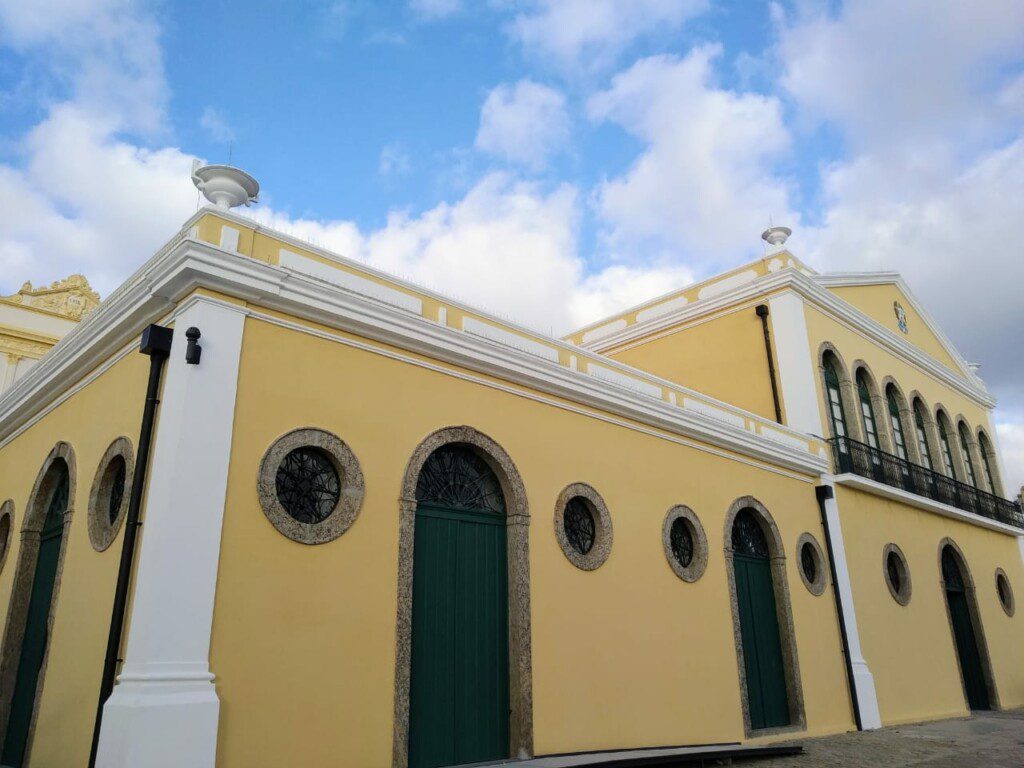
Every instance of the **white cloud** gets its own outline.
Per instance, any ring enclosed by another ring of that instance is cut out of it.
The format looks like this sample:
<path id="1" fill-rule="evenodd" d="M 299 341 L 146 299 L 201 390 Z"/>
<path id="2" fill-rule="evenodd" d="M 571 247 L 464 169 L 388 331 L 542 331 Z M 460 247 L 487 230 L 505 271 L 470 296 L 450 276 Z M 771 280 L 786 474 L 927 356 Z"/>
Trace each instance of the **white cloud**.
<path id="1" fill-rule="evenodd" d="M 461 11 L 463 7 L 461 0 L 409 0 L 409 5 L 413 12 L 419 16 L 426 19 L 442 19 L 453 15 Z"/>
<path id="2" fill-rule="evenodd" d="M 381 176 L 400 175 L 408 173 L 411 169 L 411 160 L 408 154 L 402 145 L 397 143 L 393 143 L 385 146 L 381 149 L 378 162 L 378 172 Z"/>
<path id="3" fill-rule="evenodd" d="M 707 10 L 708 0 L 528 0 L 521 4 L 525 9 L 517 14 L 509 25 L 509 31 L 527 51 L 566 67 L 593 70 L 611 64 L 620 53 L 637 38 L 654 32 L 678 29 L 684 22 Z"/>
<path id="4" fill-rule="evenodd" d="M 687 257 L 691 266 L 711 266 L 722 260 L 731 263 L 760 249 L 758 235 L 770 217 L 794 225 L 799 219 L 791 207 L 787 185 L 774 171 L 775 164 L 789 151 L 790 139 L 777 98 L 719 89 L 712 84 L 712 62 L 720 53 L 718 46 L 694 48 L 686 57 L 660 56 L 643 59 L 613 79 L 611 88 L 592 97 L 588 108 L 593 119 L 614 121 L 647 145 L 627 172 L 600 185 L 596 203 L 607 227 L 612 250 L 640 255 L 664 248 Z"/>
<path id="5" fill-rule="evenodd" d="M 200 126 L 205 129 L 212 139 L 219 142 L 225 143 L 233 141 L 235 137 L 234 132 L 227 120 L 215 107 L 207 106 L 203 111 L 200 117 Z"/>
<path id="6" fill-rule="evenodd" d="M 525 79 L 513 84 L 503 84 L 495 87 L 488 95 L 482 108 L 479 128 L 475 142 L 477 149 L 499 156 L 508 161 L 524 165 L 534 170 L 542 169 L 553 154 L 563 148 L 569 138 L 570 124 L 564 95 L 556 89 Z"/>

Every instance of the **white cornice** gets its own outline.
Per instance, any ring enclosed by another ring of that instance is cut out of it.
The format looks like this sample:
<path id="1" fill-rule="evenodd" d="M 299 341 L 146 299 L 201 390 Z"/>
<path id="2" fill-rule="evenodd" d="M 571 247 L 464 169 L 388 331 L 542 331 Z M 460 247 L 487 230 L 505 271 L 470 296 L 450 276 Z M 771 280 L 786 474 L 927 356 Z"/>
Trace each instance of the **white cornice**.
<path id="1" fill-rule="evenodd" d="M 820 275 L 808 276 L 793 268 L 785 269 L 762 276 L 747 284 L 712 298 L 698 301 L 656 319 L 635 324 L 592 343 L 580 345 L 593 352 L 602 353 L 643 337 L 674 327 L 740 303 L 752 301 L 770 293 L 791 290 L 801 296 L 812 305 L 897 357 L 907 361 L 923 372 L 963 395 L 984 408 L 993 408 L 996 402 L 977 377 L 968 378 L 958 374 L 888 328 L 859 310 L 835 294 L 820 282 Z M 915 302 L 914 309 L 921 313 L 923 309 Z"/>
<path id="2" fill-rule="evenodd" d="M 36 416 L 69 387 L 131 341 L 145 325 L 166 315 L 173 304 L 198 288 L 206 288 L 288 314 L 492 376 L 710 444 L 782 468 L 813 476 L 827 469 L 827 459 L 795 444 L 813 438 L 771 423 L 773 439 L 710 416 L 561 365 L 492 340 L 441 325 L 424 318 L 360 296 L 323 281 L 179 236 L 141 269 L 0 399 L 0 443 Z M 690 391 L 608 360 L 607 365 L 685 394 Z M 722 403 L 721 408 L 743 414 L 750 422 L 763 426 L 764 419 Z M 692 392 L 713 407 L 717 401 Z"/>

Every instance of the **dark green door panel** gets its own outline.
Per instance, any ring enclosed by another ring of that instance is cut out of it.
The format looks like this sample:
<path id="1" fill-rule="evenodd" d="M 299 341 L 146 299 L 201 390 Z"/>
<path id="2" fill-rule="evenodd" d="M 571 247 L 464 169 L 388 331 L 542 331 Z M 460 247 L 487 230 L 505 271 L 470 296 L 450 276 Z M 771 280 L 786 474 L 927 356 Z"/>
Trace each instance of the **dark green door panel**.
<path id="1" fill-rule="evenodd" d="M 954 639 L 970 709 L 975 710 L 989 710 L 990 705 L 979 652 L 965 592 L 961 590 L 947 590 L 947 598 L 953 629 Z"/>
<path id="2" fill-rule="evenodd" d="M 410 703 L 409 762 L 411 768 L 431 768 L 503 758 L 509 755 L 509 715 L 507 621 L 507 566 L 505 518 L 497 514 L 420 505 L 417 512 L 414 551 L 412 640 Z"/>
<path id="3" fill-rule="evenodd" d="M 780 636 L 770 563 L 768 559 L 735 554 L 734 559 L 735 578 L 751 727 L 757 729 L 789 725 L 790 719 Z"/>
<path id="4" fill-rule="evenodd" d="M 63 516 L 67 506 L 68 492 L 66 471 L 51 498 L 41 535 L 39 551 L 34 574 L 26 619 L 25 628 L 1 762 L 6 766 L 17 767 L 22 765 L 31 721 L 35 707 L 39 676 L 48 640 L 48 622 L 63 534 Z"/>

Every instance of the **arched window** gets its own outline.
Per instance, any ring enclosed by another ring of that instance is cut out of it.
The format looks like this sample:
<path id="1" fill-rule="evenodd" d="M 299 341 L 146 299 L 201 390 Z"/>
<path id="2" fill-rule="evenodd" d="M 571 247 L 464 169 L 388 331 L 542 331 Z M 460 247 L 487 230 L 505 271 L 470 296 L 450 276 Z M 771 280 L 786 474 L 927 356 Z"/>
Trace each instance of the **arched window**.
<path id="1" fill-rule="evenodd" d="M 1001 488 L 995 483 L 995 473 L 992 466 L 992 458 L 993 450 L 990 442 L 984 432 L 979 432 L 979 451 L 981 455 L 983 467 L 990 492 L 997 495 L 1001 493 Z"/>
<path id="2" fill-rule="evenodd" d="M 914 406 L 915 426 L 919 452 L 922 464 L 929 470 L 933 470 L 934 467 L 925 427 L 924 408 L 920 400 L 916 400 Z"/>
<path id="3" fill-rule="evenodd" d="M 977 487 L 977 481 L 969 446 L 970 440 L 965 423 L 961 422 L 959 426 L 959 433 L 960 443 L 966 476 L 970 485 Z"/>
<path id="4" fill-rule="evenodd" d="M 893 437 L 895 451 L 898 456 L 905 461 L 909 460 L 906 441 L 902 424 L 896 390 L 894 386 L 890 384 L 887 388 L 886 393 L 887 402 Z"/>
<path id="5" fill-rule="evenodd" d="M 839 447 L 844 453 L 847 449 L 844 439 L 848 437 L 845 414 L 842 401 L 839 376 L 836 367 L 835 359 L 830 354 L 825 356 L 824 365 L 824 374 L 829 413 L 833 436 L 838 439 Z"/>
<path id="6" fill-rule="evenodd" d="M 941 413 L 937 418 L 940 446 L 945 472 L 947 476 L 954 479 L 958 479 L 955 470 L 945 417 Z"/>
<path id="7" fill-rule="evenodd" d="M 865 373 L 862 369 L 857 374 L 856 380 L 866 443 L 873 449 L 879 449 L 878 432 L 870 394 Z"/>

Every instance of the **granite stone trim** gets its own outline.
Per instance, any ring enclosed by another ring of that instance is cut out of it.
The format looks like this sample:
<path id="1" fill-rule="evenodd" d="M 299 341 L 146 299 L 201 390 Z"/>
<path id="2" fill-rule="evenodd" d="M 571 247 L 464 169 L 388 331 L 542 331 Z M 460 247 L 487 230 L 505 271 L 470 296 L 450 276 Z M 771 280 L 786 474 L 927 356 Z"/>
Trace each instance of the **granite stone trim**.
<path id="1" fill-rule="evenodd" d="M 587 571 L 595 570 L 605 562 L 610 554 L 613 540 L 612 520 L 608 508 L 600 494 L 592 487 L 585 483 L 577 482 L 569 485 L 560 493 L 556 501 L 554 512 L 554 527 L 556 538 L 567 559 L 579 569 Z M 564 512 L 569 501 L 576 497 L 581 497 L 587 502 L 595 523 L 595 536 L 593 545 L 589 551 L 584 554 L 577 551 L 569 542 L 564 530 Z"/>
<path id="2" fill-rule="evenodd" d="M 11 594 L 0 657 L 0 751 L 5 739 L 15 683 L 40 545 L 40 537 L 49 501 L 53 492 L 61 464 L 67 467 L 69 488 L 68 507 L 64 514 L 64 524 L 53 589 L 47 620 L 48 636 L 52 633 L 76 500 L 77 468 L 74 450 L 70 444 L 62 441 L 57 443 L 44 460 L 28 498 L 21 534 L 21 544 Z M 39 672 L 35 700 L 38 705 L 43 687 L 52 643 L 47 645 Z M 32 711 L 23 764 L 29 765 L 38 709 L 37 705 Z"/>
<path id="3" fill-rule="evenodd" d="M 408 763 L 409 699 L 411 668 L 412 614 L 415 527 L 417 506 L 415 491 L 421 469 L 430 455 L 444 445 L 452 444 L 470 447 L 491 467 L 499 481 L 505 498 L 507 530 L 509 689 L 510 706 L 509 723 L 510 757 L 524 759 L 533 757 L 533 724 L 529 541 L 530 515 L 525 487 L 517 468 L 503 448 L 493 439 L 470 426 L 450 426 L 431 433 L 415 448 L 406 467 L 399 498 L 398 584 L 396 628 L 396 656 L 392 767 L 405 768 Z"/>
<path id="4" fill-rule="evenodd" d="M 1015 613 L 1015 597 L 1012 586 L 1006 573 L 1001 567 L 997 567 L 995 571 L 995 579 L 997 599 L 1001 607 L 1008 617 L 1013 617 Z M 1005 593 L 1007 597 L 1005 604 L 1000 596 L 999 585 L 1001 580 L 1005 586 Z M 0 567 L 2 567 L 2 560 L 0 560 Z"/>
<path id="5" fill-rule="evenodd" d="M 121 436 L 112 442 L 100 460 L 93 482 L 90 494 L 87 521 L 90 541 L 94 549 L 99 552 L 106 550 L 116 538 L 127 513 L 133 480 L 134 464 L 134 453 L 131 441 L 126 437 Z M 109 518 L 109 506 L 115 475 L 114 460 L 119 457 L 124 461 L 125 471 L 125 480 L 121 503 L 113 524 Z"/>
<path id="6" fill-rule="evenodd" d="M 952 615 L 950 611 L 942 568 L 942 555 L 946 547 L 950 547 L 958 563 L 964 584 L 964 589 L 970 617 L 981 662 L 983 674 L 991 708 L 995 710 L 1001 709 L 992 665 L 980 612 L 978 608 L 975 584 L 963 552 L 957 543 L 951 537 L 945 537 L 938 544 L 938 567 L 946 614 L 950 630 L 950 640 L 960 677 L 964 697 L 965 707 L 970 710 L 959 654 L 956 649 Z"/>
<path id="7" fill-rule="evenodd" d="M 662 543 L 667 562 L 674 573 L 682 580 L 690 583 L 695 582 L 702 576 L 706 569 L 709 553 L 707 537 L 699 520 L 693 510 L 684 505 L 675 505 L 668 510 L 665 516 L 662 529 Z M 677 519 L 683 519 L 688 527 L 693 541 L 693 554 L 689 566 L 683 566 L 676 557 L 671 547 L 671 531 L 674 524 Z"/>
<path id="8" fill-rule="evenodd" d="M 300 428 L 291 431 L 278 438 L 267 450 L 260 462 L 257 487 L 260 503 L 265 516 L 278 531 L 293 541 L 310 545 L 323 544 L 337 539 L 351 527 L 359 513 L 365 493 L 364 479 L 358 460 L 345 442 L 332 433 L 316 428 Z M 318 448 L 328 457 L 338 474 L 340 481 L 340 498 L 334 510 L 323 520 L 314 524 L 302 523 L 291 516 L 283 507 L 277 497 L 276 486 L 277 471 L 284 457 L 293 450 L 305 447 Z"/>
<path id="9" fill-rule="evenodd" d="M 7 499 L 0 507 L 0 574 L 2 574 L 7 557 L 11 547 L 11 537 L 14 525 L 14 505 L 13 500 Z"/>
<path id="10" fill-rule="evenodd" d="M 812 595 L 821 596 L 827 587 L 828 579 L 828 569 L 823 550 L 814 536 L 809 532 L 804 532 L 798 538 L 796 548 L 796 555 L 797 569 L 805 586 Z M 805 545 L 810 547 L 814 554 L 815 572 L 815 577 L 813 581 L 809 579 L 804 571 L 802 563 L 803 550 Z"/>
<path id="11" fill-rule="evenodd" d="M 912 577 L 908 562 L 901 548 L 894 543 L 890 542 L 883 547 L 882 560 L 883 578 L 894 600 L 901 606 L 907 606 L 911 600 L 912 592 Z M 889 578 L 888 561 L 890 553 L 894 553 L 898 558 L 901 565 L 901 585 L 898 591 Z"/>
<path id="12" fill-rule="evenodd" d="M 806 730 L 806 718 L 792 609 L 789 592 L 784 549 L 780 532 L 768 509 L 753 496 L 744 496 L 735 500 L 730 506 L 725 517 L 724 534 L 724 551 L 729 590 L 745 737 L 749 738 L 782 733 L 789 733 Z M 762 527 L 768 543 L 773 586 L 776 604 L 790 719 L 790 725 L 755 730 L 751 726 L 745 664 L 739 613 L 732 544 L 732 530 L 737 515 L 744 509 L 752 510 Z"/>

